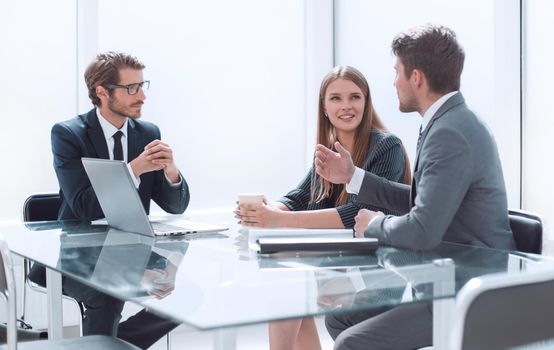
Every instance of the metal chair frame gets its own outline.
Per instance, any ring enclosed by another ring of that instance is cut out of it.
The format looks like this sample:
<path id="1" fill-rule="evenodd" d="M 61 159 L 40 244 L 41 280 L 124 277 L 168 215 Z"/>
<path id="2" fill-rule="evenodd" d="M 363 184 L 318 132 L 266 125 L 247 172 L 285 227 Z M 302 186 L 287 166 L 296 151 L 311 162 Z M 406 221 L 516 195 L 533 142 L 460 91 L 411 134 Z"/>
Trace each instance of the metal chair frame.
<path id="1" fill-rule="evenodd" d="M 517 347 L 525 345 L 536 344 L 554 339 L 554 329 L 552 325 L 554 318 L 554 304 L 551 299 L 551 294 L 554 289 L 554 271 L 551 267 L 545 266 L 538 269 L 518 274 L 511 275 L 495 274 L 472 279 L 466 284 L 458 294 L 456 306 L 456 318 L 453 325 L 450 349 L 456 350 L 471 349 L 496 349 Z"/>
<path id="2" fill-rule="evenodd" d="M 49 221 L 56 220 L 58 211 L 61 201 L 61 199 L 58 193 L 38 193 L 32 194 L 25 200 L 23 207 L 23 221 L 28 222 Z M 43 287 L 31 281 L 28 277 L 31 267 L 31 261 L 27 259 L 23 259 L 23 282 L 24 280 L 22 295 L 22 314 L 20 320 L 25 321 L 26 306 L 27 298 L 27 287 L 36 292 L 46 294 L 46 289 Z M 52 206 L 48 208 L 46 215 L 35 214 L 31 208 L 38 200 L 42 200 Z M 66 295 L 62 295 L 62 298 L 76 304 L 79 308 L 80 312 L 79 323 L 79 332 L 82 336 L 82 320 L 84 313 L 84 305 L 76 300 Z"/>

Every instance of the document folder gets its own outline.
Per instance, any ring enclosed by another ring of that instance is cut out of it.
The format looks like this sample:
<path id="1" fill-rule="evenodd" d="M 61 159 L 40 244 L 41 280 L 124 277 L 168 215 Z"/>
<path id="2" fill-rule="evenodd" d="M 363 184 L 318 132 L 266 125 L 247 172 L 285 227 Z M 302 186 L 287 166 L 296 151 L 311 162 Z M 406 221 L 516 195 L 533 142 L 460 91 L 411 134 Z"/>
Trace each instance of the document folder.
<path id="1" fill-rule="evenodd" d="M 280 229 L 256 229 L 252 228 L 248 230 L 248 237 L 249 247 L 254 250 L 258 250 L 258 242 L 260 238 L 299 238 L 303 237 L 322 238 L 354 238 L 354 233 L 352 229 L 300 229 L 296 228 Z"/>
<path id="2" fill-rule="evenodd" d="M 258 238 L 259 254 L 270 254 L 279 252 L 294 251 L 341 252 L 348 252 L 363 253 L 374 252 L 378 247 L 378 239 L 374 238 L 344 238 L 310 237 L 288 238 L 281 237 L 279 238 Z"/>

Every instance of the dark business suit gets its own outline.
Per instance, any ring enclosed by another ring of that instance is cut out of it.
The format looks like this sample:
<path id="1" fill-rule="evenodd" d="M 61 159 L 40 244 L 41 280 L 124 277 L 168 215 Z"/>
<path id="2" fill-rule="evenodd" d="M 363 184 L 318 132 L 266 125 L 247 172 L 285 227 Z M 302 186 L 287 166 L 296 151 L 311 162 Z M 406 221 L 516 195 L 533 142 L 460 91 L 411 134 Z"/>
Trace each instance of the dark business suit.
<path id="1" fill-rule="evenodd" d="M 411 186 L 395 183 L 366 172 L 358 197 L 361 203 L 386 207 L 406 214 L 399 216 L 385 216 L 374 219 L 365 231 L 365 237 L 377 237 L 383 244 L 418 250 L 432 249 L 444 241 L 513 250 L 515 246 L 509 225 L 506 193 L 500 160 L 495 142 L 489 130 L 479 118 L 468 109 L 461 93 L 456 93 L 441 106 L 430 120 L 419 141 Z M 416 348 L 432 344 L 432 311 L 430 303 L 403 305 L 382 313 L 372 311 L 350 315 L 329 316 L 326 320 L 328 330 L 336 340 L 335 349 L 361 349 L 370 348 L 391 349 Z"/>
<path id="2" fill-rule="evenodd" d="M 88 221 L 104 217 L 98 201 L 89 181 L 81 162 L 82 157 L 109 159 L 109 154 L 103 131 L 98 120 L 95 108 L 89 112 L 67 121 L 55 124 L 52 130 L 51 137 L 54 167 L 60 186 L 60 194 L 62 198 L 62 203 L 59 214 L 59 220 L 76 219 Z M 140 176 L 139 194 L 144 207 L 148 214 L 150 206 L 150 199 L 154 200 L 162 209 L 169 213 L 182 214 L 189 203 L 189 192 L 187 184 L 184 178 L 179 188 L 170 187 L 162 170 L 146 173 Z M 150 122 L 129 119 L 127 132 L 128 142 L 128 161 L 133 160 L 143 152 L 145 146 L 153 140 L 161 138 L 159 128 Z"/>
<path id="3" fill-rule="evenodd" d="M 54 166 L 60 187 L 62 202 L 58 219 L 63 220 L 76 219 L 87 221 L 105 217 L 83 167 L 81 157 L 109 159 L 109 154 L 105 138 L 96 113 L 96 108 L 87 113 L 67 121 L 56 123 L 52 129 L 51 137 Z M 178 325 L 174 323 L 142 311 L 118 325 L 124 302 L 81 284 L 68 278 L 63 278 L 63 292 L 85 304 L 86 309 L 83 322 L 83 335 L 102 334 L 115 335 L 142 348 L 147 348 Z M 139 194 L 144 207 L 148 214 L 151 198 L 166 212 L 177 214 L 183 213 L 189 203 L 189 193 L 187 184 L 183 176 L 179 187 L 171 187 L 162 170 L 143 174 L 140 178 Z M 128 160 L 131 161 L 139 155 L 147 144 L 156 139 L 160 139 L 159 129 L 153 123 L 129 119 L 127 128 L 128 146 Z M 34 267 L 29 278 L 40 283 L 41 267 Z"/>

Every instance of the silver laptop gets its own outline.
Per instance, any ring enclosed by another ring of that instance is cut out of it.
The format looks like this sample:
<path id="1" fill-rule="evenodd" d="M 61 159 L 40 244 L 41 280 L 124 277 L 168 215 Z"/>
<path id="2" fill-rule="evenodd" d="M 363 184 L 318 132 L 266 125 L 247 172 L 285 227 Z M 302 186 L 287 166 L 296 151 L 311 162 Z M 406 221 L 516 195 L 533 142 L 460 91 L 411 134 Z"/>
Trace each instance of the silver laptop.
<path id="1" fill-rule="evenodd" d="M 122 161 L 88 158 L 82 158 L 82 162 L 109 225 L 120 230 L 138 233 L 149 236 L 167 236 L 200 233 L 219 232 L 229 229 L 226 227 L 198 222 L 179 220 L 178 225 L 168 224 L 160 222 L 150 222 L 142 204 L 139 194 L 130 175 L 126 164 Z"/>

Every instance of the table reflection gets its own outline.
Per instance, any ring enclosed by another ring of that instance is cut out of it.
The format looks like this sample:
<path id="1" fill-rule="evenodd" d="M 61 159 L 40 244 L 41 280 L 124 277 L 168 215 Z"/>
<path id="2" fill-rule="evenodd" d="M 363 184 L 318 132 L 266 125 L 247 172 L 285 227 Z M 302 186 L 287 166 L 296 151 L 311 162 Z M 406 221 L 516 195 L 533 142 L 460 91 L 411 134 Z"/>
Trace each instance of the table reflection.
<path id="1" fill-rule="evenodd" d="M 92 228 L 70 226 L 61 232 L 60 239 L 60 249 L 59 260 L 57 265 L 59 269 L 77 275 L 95 285 L 103 286 L 111 290 L 117 289 L 119 293 L 130 298 L 145 297 L 149 296 L 159 298 L 167 297 L 175 288 L 175 280 L 178 268 L 188 248 L 188 242 L 181 240 L 172 239 L 162 240 L 110 228 L 90 227 Z"/>

